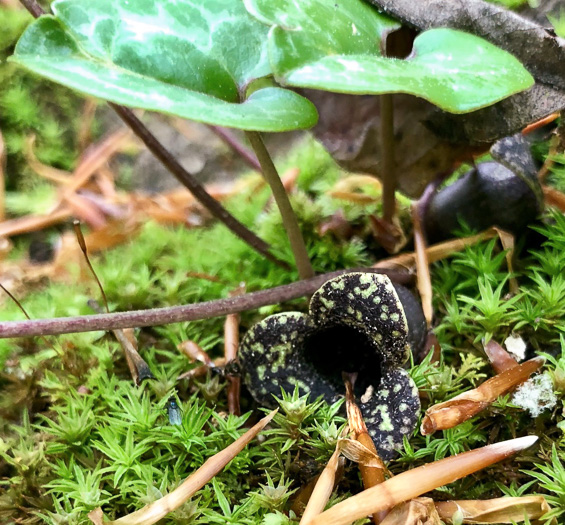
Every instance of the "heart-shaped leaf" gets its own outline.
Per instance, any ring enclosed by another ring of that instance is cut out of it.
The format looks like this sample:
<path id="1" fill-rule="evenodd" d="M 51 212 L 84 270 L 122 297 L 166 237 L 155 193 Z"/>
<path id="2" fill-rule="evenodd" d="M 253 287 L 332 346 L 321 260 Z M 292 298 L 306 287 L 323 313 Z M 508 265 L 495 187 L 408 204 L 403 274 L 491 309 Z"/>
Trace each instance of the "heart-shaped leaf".
<path id="1" fill-rule="evenodd" d="M 246 94 L 254 80 L 271 75 L 267 54 L 267 27 L 249 15 L 240 0 L 98 0 L 91 2 L 76 0 L 58 0 L 51 5 L 56 17 L 44 16 L 29 27 L 20 39 L 12 60 L 39 74 L 84 93 L 129 106 L 158 111 L 212 124 L 258 131 L 280 131 L 311 127 L 317 120 L 316 110 L 306 99 L 290 91 L 277 87 L 258 89 L 246 98 Z"/>
<path id="2" fill-rule="evenodd" d="M 359 0 L 303 0 L 299 2 L 288 0 L 244 0 L 248 11 L 259 20 L 272 26 L 269 36 L 269 55 L 276 78 L 281 84 L 352 94 L 406 93 L 421 97 L 450 112 L 461 113 L 487 106 L 533 85 L 534 80 L 516 58 L 479 37 L 447 28 L 433 29 L 420 34 L 415 40 L 412 54 L 404 60 L 381 56 L 380 44 L 383 33 L 399 25 Z"/>

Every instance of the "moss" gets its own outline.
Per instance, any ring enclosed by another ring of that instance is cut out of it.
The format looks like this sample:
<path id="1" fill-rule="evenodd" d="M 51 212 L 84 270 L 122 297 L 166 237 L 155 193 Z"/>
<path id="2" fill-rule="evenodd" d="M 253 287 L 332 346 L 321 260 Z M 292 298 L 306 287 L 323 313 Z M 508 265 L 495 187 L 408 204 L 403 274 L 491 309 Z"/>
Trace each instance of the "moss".
<path id="1" fill-rule="evenodd" d="M 214 357 L 223 353 L 223 318 L 145 329 L 139 332 L 140 350 L 157 379 L 133 387 L 121 349 L 109 334 L 95 333 L 34 340 L 0 341 L 0 358 L 5 365 L 0 385 L 0 482 L 5 490 L 0 497 L 0 522 L 19 519 L 23 523 L 88 523 L 86 512 L 100 504 L 110 517 L 120 516 L 168 492 L 200 464 L 243 432 L 243 426 L 258 416 L 255 404 L 244 391 L 242 399 L 243 417 L 226 416 L 224 380 L 214 374 L 193 383 L 177 382 L 175 377 L 191 367 L 175 347 L 181 341 L 192 338 Z M 548 368 L 555 380 L 563 376 L 565 348 L 560 351 L 560 337 L 565 331 L 565 286 L 561 272 L 565 264 L 565 218 L 551 213 L 536 228 L 539 242 L 521 253 L 515 273 L 521 287 L 519 294 L 510 300 L 505 259 L 495 240 L 481 243 L 432 268 L 437 319 L 436 332 L 444 351 L 441 363 L 432 363 L 429 358 L 410 367 L 409 374 L 425 396 L 424 406 L 453 397 L 493 374 L 479 344 L 487 336 L 501 342 L 514 332 L 525 338 L 529 352 L 543 351 L 552 356 Z M 295 272 L 286 272 L 265 261 L 219 224 L 200 229 L 166 228 L 149 221 L 136 239 L 92 259 L 114 310 L 170 305 L 224 297 L 243 280 L 249 292 L 295 281 Z M 291 495 L 317 473 L 332 453 L 343 425 L 338 406 L 304 398 L 287 392 L 278 401 L 282 409 L 263 442 L 253 442 L 219 477 L 163 522 L 168 523 L 281 523 L 279 513 L 289 511 Z M 495 436 L 498 441 L 535 430 L 542 438 L 539 458 L 550 457 L 552 441 L 557 444 L 557 462 L 563 461 L 561 411 L 544 412 L 534 420 L 504 397 L 484 413 L 454 429 L 424 438 L 417 433 L 406 440 L 401 458 L 390 465 L 394 473 L 482 445 Z M 318 145 L 308 140 L 287 159 L 288 166 L 299 161 L 303 167 L 293 198 L 316 270 L 323 271 L 372 263 L 376 255 L 362 238 L 346 241 L 318 234 L 318 224 L 342 204 L 325 193 L 341 173 Z M 507 466 L 496 466 L 435 492 L 437 498 L 495 497 L 533 481 L 528 492 L 547 491 L 532 454 L 521 460 L 520 467 L 531 469 L 538 478 L 515 469 L 509 481 Z M 78 283 L 72 287 L 55 283 L 22 299 L 32 318 L 90 313 L 85 300 L 99 294 L 93 283 Z M 291 253 L 283 238 L 278 213 L 267 205 L 268 190 L 247 190 L 227 204 L 235 214 L 273 244 L 277 254 L 290 261 Z M 242 332 L 268 313 L 292 310 L 306 311 L 305 299 L 241 314 Z M 355 465 L 349 465 L 336 498 L 342 498 L 361 487 Z M 170 424 L 166 405 L 172 395 L 183 413 L 181 425 Z M 5 302 L 3 319 L 23 318 L 14 306 Z M 364 208 L 351 204 L 351 215 L 361 218 Z"/>
<path id="2" fill-rule="evenodd" d="M 29 74 L 6 60 L 12 54 L 16 41 L 32 18 L 25 10 L 18 10 L 0 7 L 0 26 L 2 30 L 0 37 L 0 127 L 7 149 L 7 189 L 12 190 L 17 188 L 28 190 L 36 185 L 38 179 L 27 165 L 24 154 L 26 139 L 35 134 L 35 154 L 41 162 L 64 169 L 71 169 L 78 155 L 77 142 L 77 132 L 80 127 L 83 99 L 67 89 Z"/>

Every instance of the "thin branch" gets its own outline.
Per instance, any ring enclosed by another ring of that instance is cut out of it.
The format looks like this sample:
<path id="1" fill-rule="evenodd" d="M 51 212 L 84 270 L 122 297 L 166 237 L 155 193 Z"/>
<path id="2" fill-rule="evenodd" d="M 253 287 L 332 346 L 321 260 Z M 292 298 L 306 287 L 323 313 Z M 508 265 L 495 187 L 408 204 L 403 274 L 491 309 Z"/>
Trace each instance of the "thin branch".
<path id="1" fill-rule="evenodd" d="M 284 227 L 287 233 L 295 260 L 299 275 L 301 279 L 308 279 L 314 276 L 314 271 L 311 264 L 297 218 L 292 208 L 286 191 L 270 155 L 267 150 L 259 133 L 247 130 L 246 135 L 262 167 L 262 172 L 270 187 L 277 205 L 281 214 Z"/>
<path id="2" fill-rule="evenodd" d="M 284 268 L 289 269 L 288 265 L 273 255 L 270 251 L 270 246 L 228 212 L 218 201 L 214 199 L 196 179 L 193 175 L 186 171 L 176 159 L 157 139 L 129 108 L 108 102 L 109 106 L 113 108 L 122 119 L 142 141 L 151 152 L 193 195 L 210 213 L 227 227 L 236 235 L 258 252 L 272 262 Z M 46 13 L 35 0 L 20 0 L 25 8 L 36 18 Z"/>
<path id="3" fill-rule="evenodd" d="M 33 17 L 37 18 L 46 13 L 36 0 L 21 0 L 22 5 L 28 10 Z"/>
<path id="4" fill-rule="evenodd" d="M 42 335 L 58 335 L 58 334 L 141 327 L 212 318 L 259 308 L 259 307 L 276 304 L 312 294 L 324 283 L 331 278 L 354 271 L 385 273 L 395 282 L 402 284 L 409 284 L 413 279 L 408 273 L 363 268 L 342 270 L 321 275 L 307 280 L 239 296 L 194 304 L 119 313 L 10 322 L 0 322 L 0 338 L 23 337 Z"/>

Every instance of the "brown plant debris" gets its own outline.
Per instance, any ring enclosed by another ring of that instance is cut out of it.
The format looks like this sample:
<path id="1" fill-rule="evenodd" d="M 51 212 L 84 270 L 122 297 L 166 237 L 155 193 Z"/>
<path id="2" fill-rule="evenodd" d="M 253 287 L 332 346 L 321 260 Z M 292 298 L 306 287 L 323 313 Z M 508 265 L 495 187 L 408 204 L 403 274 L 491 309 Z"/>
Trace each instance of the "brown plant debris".
<path id="1" fill-rule="evenodd" d="M 473 417 L 490 405 L 500 396 L 512 390 L 526 380 L 544 364 L 545 358 L 537 357 L 505 371 L 482 383 L 479 387 L 461 394 L 447 401 L 428 408 L 424 417 L 421 427 L 422 435 L 428 435 L 440 430 L 452 428 Z"/>
<path id="2" fill-rule="evenodd" d="M 467 524 L 509 524 L 522 522 L 527 519 L 531 522 L 540 518 L 551 509 L 543 496 L 527 496 L 525 497 L 506 497 L 488 500 L 467 500 L 436 502 L 435 506 L 439 516 L 443 522 L 450 524 L 455 523 L 456 514 Z"/>
<path id="3" fill-rule="evenodd" d="M 537 436 L 527 436 L 487 446 L 434 462 L 399 474 L 376 486 L 366 490 L 339 503 L 309 521 L 307 525 L 347 525 L 370 514 L 384 510 L 390 509 L 402 502 L 413 499 L 427 492 L 466 476 L 502 460 L 533 445 L 538 440 Z"/>

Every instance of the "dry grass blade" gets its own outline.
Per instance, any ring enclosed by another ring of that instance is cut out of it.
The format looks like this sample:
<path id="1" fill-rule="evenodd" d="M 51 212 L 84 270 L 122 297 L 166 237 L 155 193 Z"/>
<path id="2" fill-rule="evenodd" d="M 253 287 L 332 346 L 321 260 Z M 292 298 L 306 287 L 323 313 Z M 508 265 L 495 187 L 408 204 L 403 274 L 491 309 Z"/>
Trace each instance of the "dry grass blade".
<path id="1" fill-rule="evenodd" d="M 62 197 L 57 206 L 67 199 L 85 184 L 96 171 L 104 166 L 107 161 L 115 154 L 121 150 L 132 138 L 132 133 L 130 129 L 123 128 L 108 135 L 99 142 L 91 146 L 86 150 L 73 174 L 72 179 L 64 190 Z"/>
<path id="2" fill-rule="evenodd" d="M 191 379 L 199 377 L 205 376 L 211 368 L 221 368 L 225 366 L 226 362 L 225 358 L 215 358 L 210 365 L 205 364 L 190 370 L 182 374 L 177 377 L 177 381 L 185 379 Z"/>
<path id="3" fill-rule="evenodd" d="M 493 340 L 491 340 L 487 343 L 483 343 L 483 347 L 488 358 L 492 366 L 496 372 L 498 374 L 515 367 L 519 364 L 510 353 L 499 344 Z"/>
<path id="4" fill-rule="evenodd" d="M 514 235 L 501 229 L 495 227 L 494 228 L 498 235 L 503 248 L 506 252 L 506 259 L 508 271 L 511 275 L 513 272 L 513 264 L 515 241 Z M 509 291 L 513 294 L 517 294 L 519 290 L 517 279 L 514 277 L 509 278 Z"/>
<path id="5" fill-rule="evenodd" d="M 185 480 L 177 489 L 156 501 L 146 506 L 141 509 L 114 521 L 103 522 L 107 525 L 152 525 L 183 504 L 215 476 L 261 431 L 272 419 L 278 410 L 274 410 L 255 425 L 233 443 L 209 459 L 196 471 Z M 98 509 L 88 514 L 95 525 L 99 525 L 102 521 L 94 521 L 102 517 Z"/>
<path id="6" fill-rule="evenodd" d="M 374 464 L 362 461 L 358 461 L 362 477 L 363 485 L 365 489 L 375 486 L 383 482 L 385 478 L 386 467 L 378 455 L 376 448 L 372 439 L 369 434 L 360 409 L 355 401 L 353 390 L 353 386 L 354 376 L 344 374 L 344 381 L 346 389 L 346 408 L 349 426 L 352 432 L 354 437 L 361 446 L 376 457 L 378 461 Z M 375 513 L 372 519 L 374 524 L 378 524 L 386 515 L 386 511 L 383 513 Z M 350 459 L 356 460 L 348 457 L 346 449 L 343 454 Z M 366 456 L 365 454 L 359 458 Z"/>
<path id="7" fill-rule="evenodd" d="M 305 509 L 300 522 L 301 525 L 308 523 L 322 512 L 326 505 L 333 491 L 336 477 L 336 474 L 339 464 L 340 451 L 339 444 L 318 479 L 311 496 Z"/>
<path id="8" fill-rule="evenodd" d="M 227 314 L 224 326 L 224 355 L 226 363 L 234 362 L 237 360 L 239 347 L 239 326 L 240 318 L 239 314 Z M 240 402 L 240 396 L 241 380 L 239 376 L 228 374 L 226 376 L 228 385 L 227 388 L 227 394 L 228 410 L 230 414 L 241 415 Z M 230 293 L 230 297 L 243 295 L 246 291 L 245 283 L 240 283 L 239 287 Z"/>
<path id="9" fill-rule="evenodd" d="M 488 500 L 468 500 L 436 502 L 435 506 L 440 517 L 444 522 L 449 524 L 454 523 L 453 516 L 458 510 L 463 519 L 463 523 L 470 524 L 509 524 L 521 522 L 528 520 L 538 520 L 551 509 L 543 496 L 528 496 L 526 497 L 506 497 Z"/>
<path id="10" fill-rule="evenodd" d="M 379 180 L 369 175 L 350 175 L 339 180 L 329 192 L 331 197 L 360 204 L 368 204 L 378 201 L 377 197 L 365 194 L 360 191 L 365 187 L 373 187 L 380 194 L 382 191 L 382 185 Z"/>
<path id="11" fill-rule="evenodd" d="M 341 454 L 346 458 L 358 464 L 362 467 L 368 467 L 379 470 L 382 473 L 387 470 L 382 460 L 375 451 L 356 440 L 345 438 L 340 438 L 338 441 L 338 447 Z M 381 475 L 383 482 L 385 477 Z"/>
<path id="12" fill-rule="evenodd" d="M 40 162 L 37 158 L 34 151 L 35 135 L 31 135 L 26 138 L 24 144 L 23 151 L 27 164 L 32 170 L 40 176 L 57 184 L 62 185 L 69 184 L 72 179 L 72 175 L 69 172 L 46 165 Z"/>
<path id="13" fill-rule="evenodd" d="M 309 521 L 307 525 L 347 525 L 370 514 L 393 508 L 397 504 L 417 497 L 427 492 L 466 476 L 502 460 L 533 445 L 537 440 L 537 436 L 528 436 L 487 446 L 425 465 L 402 473 L 376 486 L 366 490 L 341 502 Z"/>
<path id="14" fill-rule="evenodd" d="M 189 340 L 181 342 L 176 347 L 192 362 L 198 361 L 209 367 L 215 366 L 212 360 L 209 356 L 196 342 Z"/>
<path id="15" fill-rule="evenodd" d="M 555 207 L 565 214 L 565 194 L 559 191 L 554 188 L 547 186 L 542 186 L 542 188 L 546 204 Z"/>
<path id="16" fill-rule="evenodd" d="M 224 340 L 225 358 L 227 364 L 237 359 L 239 344 L 239 322 L 240 318 L 239 314 L 229 314 L 226 318 L 224 326 Z M 228 410 L 230 414 L 241 415 L 240 402 L 240 391 L 241 381 L 239 377 L 232 375 L 227 375 L 227 392 Z"/>
<path id="17" fill-rule="evenodd" d="M 473 417 L 492 403 L 500 396 L 510 391 L 523 382 L 543 365 L 545 361 L 542 357 L 537 357 L 505 371 L 482 383 L 479 387 L 459 395 L 445 402 L 430 407 L 426 412 L 421 427 L 422 435 L 428 435 L 438 430 L 443 430 L 451 428 Z"/>
<path id="18" fill-rule="evenodd" d="M 430 328 L 433 320 L 432 291 L 432 287 L 425 235 L 422 224 L 422 205 L 419 201 L 412 205 L 411 211 L 414 230 L 415 260 L 417 275 L 417 287 L 422 303 L 422 307 L 428 328 Z"/>
<path id="19" fill-rule="evenodd" d="M 412 500 L 402 503 L 393 508 L 387 516 L 381 523 L 381 525 L 443 525 L 437 511 L 431 498 L 417 498 Z"/>
<path id="20" fill-rule="evenodd" d="M 492 238 L 497 236 L 496 230 L 492 228 L 478 234 L 464 238 L 451 240 L 439 243 L 426 248 L 426 255 L 428 259 L 428 263 L 432 263 L 446 258 L 455 253 L 462 251 L 467 247 Z M 416 266 L 416 252 L 410 252 L 382 260 L 372 266 L 375 268 L 392 268 L 400 266 L 410 268 Z"/>
<path id="21" fill-rule="evenodd" d="M 125 329 L 120 329 L 112 330 L 113 334 L 116 338 L 123 350 L 130 373 L 135 384 L 139 386 L 144 379 L 155 379 L 148 365 L 138 352 L 137 341 L 131 328 Z M 98 312 L 102 311 L 100 305 L 94 300 L 89 300 L 88 303 L 91 308 Z"/>
<path id="22" fill-rule="evenodd" d="M 87 98 L 84 103 L 80 122 L 80 126 L 77 135 L 77 142 L 79 150 L 83 151 L 91 141 L 91 129 L 98 103 L 96 99 L 91 98 Z"/>

